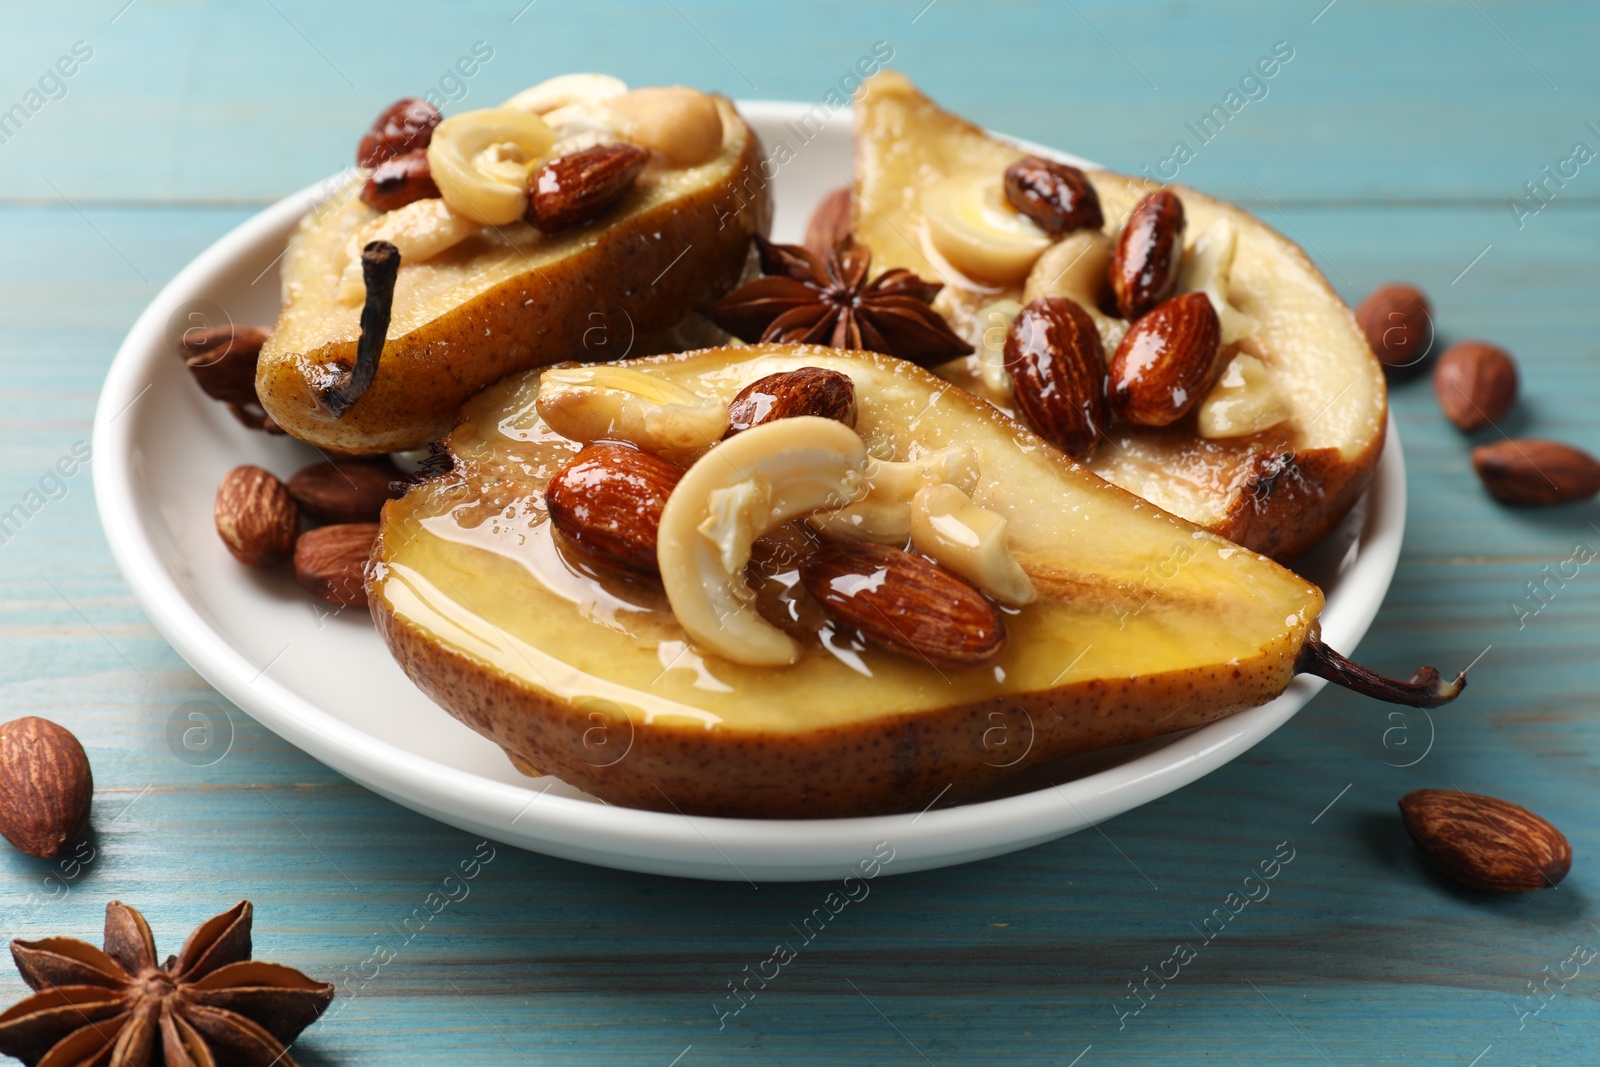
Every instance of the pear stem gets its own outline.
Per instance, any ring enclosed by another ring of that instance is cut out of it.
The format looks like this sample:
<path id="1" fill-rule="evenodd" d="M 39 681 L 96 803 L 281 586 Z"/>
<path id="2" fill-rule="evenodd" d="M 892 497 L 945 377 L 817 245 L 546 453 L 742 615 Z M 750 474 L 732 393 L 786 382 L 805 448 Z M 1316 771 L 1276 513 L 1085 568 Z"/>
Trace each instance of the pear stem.
<path id="1" fill-rule="evenodd" d="M 1444 682 L 1436 668 L 1422 667 L 1407 683 L 1385 677 L 1348 659 L 1322 642 L 1319 635 L 1313 634 L 1307 638 L 1296 664 L 1296 673 L 1312 674 L 1349 690 L 1386 702 L 1421 708 L 1438 707 L 1455 699 L 1466 686 L 1466 671 L 1461 671 L 1453 681 Z"/>
<path id="2" fill-rule="evenodd" d="M 341 417 L 370 387 L 375 376 L 391 318 L 394 290 L 401 259 L 398 247 L 386 241 L 372 241 L 364 247 L 361 258 L 366 297 L 360 319 L 361 331 L 357 346 L 357 358 L 354 366 L 322 389 L 322 402 L 336 418 Z"/>

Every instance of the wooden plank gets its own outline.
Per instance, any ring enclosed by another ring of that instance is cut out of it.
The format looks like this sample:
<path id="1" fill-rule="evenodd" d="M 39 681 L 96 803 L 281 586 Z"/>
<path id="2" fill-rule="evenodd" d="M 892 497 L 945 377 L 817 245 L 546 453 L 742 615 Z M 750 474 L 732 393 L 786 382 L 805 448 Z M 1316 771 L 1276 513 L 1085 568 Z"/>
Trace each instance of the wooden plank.
<path id="1" fill-rule="evenodd" d="M 1525 599 L 1580 541 L 1600 549 L 1594 507 L 1511 513 L 1486 500 L 1466 464 L 1471 443 L 1437 416 L 1426 377 L 1394 382 L 1392 396 L 1410 471 L 1411 515 L 1400 573 L 1360 656 L 1391 673 L 1482 658 L 1463 701 L 1428 718 L 1329 692 L 1257 749 L 1188 789 L 1072 838 L 978 865 L 878 881 L 720 1030 L 716 1004 L 819 904 L 826 886 L 700 884 L 612 872 L 500 848 L 463 898 L 422 924 L 414 913 L 477 842 L 353 786 L 224 704 L 169 649 L 130 600 L 101 535 L 85 471 L 0 548 L 0 696 L 6 715 L 48 714 L 81 734 L 98 773 L 93 861 L 76 875 L 0 851 L 0 936 L 95 935 L 107 898 L 143 906 L 163 947 L 242 896 L 258 906 L 257 951 L 340 983 L 342 1007 L 294 1050 L 303 1064 L 818 1063 L 1194 1063 L 1576 1063 L 1592 1061 L 1600 979 L 1592 966 L 1540 1004 L 1523 997 L 1579 943 L 1600 944 L 1591 908 L 1600 717 L 1592 670 L 1600 592 L 1592 567 Z M 1148 162 L 1274 40 L 1291 40 L 1297 55 L 1182 175 L 1247 205 L 1309 248 L 1347 299 L 1392 276 L 1419 281 L 1433 294 L 1446 338 L 1487 337 L 1521 358 L 1527 398 L 1504 427 L 1600 448 L 1593 422 L 1600 386 L 1592 308 L 1600 203 L 1589 168 L 1519 230 L 1504 201 L 1594 120 L 1593 16 L 1583 4 L 1425 3 L 1394 10 L 1341 1 L 1327 9 L 1250 3 L 1124 10 L 1105 3 L 1011 8 L 821 5 L 806 11 L 726 3 L 626 4 L 597 20 L 592 6 L 556 3 L 455 6 L 447 19 L 396 5 L 195 4 L 115 2 L 12 22 L 0 43 L 1 107 L 77 39 L 97 54 L 0 152 L 0 503 L 17 499 L 89 429 L 95 395 L 116 344 L 160 283 L 257 205 L 338 167 L 377 104 L 425 88 L 476 39 L 497 49 L 461 104 L 473 107 L 562 68 L 616 68 L 638 82 L 687 80 L 740 94 L 815 99 L 876 39 L 893 41 L 900 65 L 973 118 L 1133 169 Z M 1394 817 L 1394 800 L 1410 788 L 1454 785 L 1527 803 L 1567 830 L 1579 865 L 1560 891 L 1493 901 L 1452 889 L 1424 872 Z M 1135 1016 L 1128 986 L 1165 961 L 1283 840 L 1296 849 L 1265 901 L 1247 906 Z M 169 747 L 168 721 L 197 699 L 232 715 L 233 745 L 217 764 L 195 767 Z M 0 999 L 25 991 L 4 972 Z"/>
<path id="2" fill-rule="evenodd" d="M 443 25 L 372 0 L 335 6 L 300 0 L 230 6 L 139 1 L 110 21 L 127 0 L 106 0 L 98 17 L 43 19 L 15 27 L 0 44 L 8 108 L 81 39 L 95 53 L 0 151 L 0 191 L 28 200 L 139 199 L 265 202 L 348 165 L 357 136 L 379 109 L 400 95 L 436 92 L 453 110 L 491 104 L 546 76 L 566 70 L 618 70 L 638 84 L 686 82 L 744 97 L 821 100 L 879 40 L 895 48 L 895 61 L 943 102 L 976 120 L 1129 170 L 1158 166 L 1180 139 L 1197 154 L 1180 178 L 1231 197 L 1251 195 L 1251 182 L 1281 200 L 1473 199 L 1502 205 L 1582 139 L 1599 151 L 1598 72 L 1589 57 L 1588 8 L 1579 0 L 1529 7 L 1499 0 L 1466 5 L 1436 0 L 1399 9 L 1338 2 L 1312 23 L 1321 4 L 1166 5 L 1158 14 L 1104 2 L 1026 6 L 982 15 L 947 2 L 917 11 L 836 3 L 780 15 L 729 0 L 671 5 L 629 0 L 598 19 L 588 5 L 544 1 L 526 8 L 515 2 L 457 4 Z M 1294 57 L 1249 97 L 1207 144 L 1187 130 L 1282 40 Z M 495 53 L 470 79 L 451 80 L 450 68 L 480 40 Z M 1596 177 L 1585 167 L 1559 197 L 1600 199 Z"/>

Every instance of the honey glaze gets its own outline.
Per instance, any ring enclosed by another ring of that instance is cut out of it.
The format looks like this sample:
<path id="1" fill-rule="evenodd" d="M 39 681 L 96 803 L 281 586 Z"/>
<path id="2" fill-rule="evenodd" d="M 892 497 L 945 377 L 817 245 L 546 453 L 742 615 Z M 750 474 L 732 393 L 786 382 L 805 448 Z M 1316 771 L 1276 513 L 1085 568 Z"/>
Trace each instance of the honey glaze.
<path id="1" fill-rule="evenodd" d="M 695 647 L 676 620 L 658 583 L 600 567 L 555 531 L 544 506 L 544 485 L 581 447 L 552 433 L 535 412 L 539 373 L 509 378 L 470 401 L 449 441 L 456 467 L 387 506 L 373 589 L 397 618 L 494 671 L 573 703 L 602 700 L 641 723 L 677 718 L 743 729 L 798 731 L 1042 691 L 1096 678 L 1129 677 L 1276 654 L 1287 624 L 1297 639 L 1322 606 L 1315 588 L 1266 563 L 1248 588 L 1228 557 L 1241 550 L 1090 480 L 1063 481 L 1049 452 L 1021 447 L 1006 421 L 955 390 L 936 397 L 888 360 L 869 362 L 827 349 L 785 347 L 760 358 L 748 348 L 635 362 L 705 395 L 730 399 L 744 384 L 776 371 L 811 365 L 839 369 L 855 380 L 861 437 L 904 460 L 960 441 L 974 449 L 985 472 L 972 498 L 1006 516 L 1018 558 L 1039 591 L 1038 602 L 1006 611 L 1007 649 L 992 667 L 950 668 L 884 650 L 830 619 L 799 580 L 799 563 L 821 536 L 797 521 L 757 540 L 746 573 L 760 615 L 802 644 L 798 662 L 780 669 L 735 663 Z"/>

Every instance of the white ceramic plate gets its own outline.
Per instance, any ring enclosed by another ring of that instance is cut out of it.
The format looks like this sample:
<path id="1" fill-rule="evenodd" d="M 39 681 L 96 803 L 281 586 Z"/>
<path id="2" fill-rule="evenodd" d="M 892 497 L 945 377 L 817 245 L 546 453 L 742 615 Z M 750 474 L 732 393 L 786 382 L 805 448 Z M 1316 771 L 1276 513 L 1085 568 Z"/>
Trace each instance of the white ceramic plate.
<path id="1" fill-rule="evenodd" d="M 514 771 L 499 748 L 438 709 L 407 680 L 363 614 L 330 615 L 296 588 L 290 575 L 256 573 L 234 563 L 213 531 L 212 496 L 223 474 L 238 463 L 256 463 L 286 476 L 318 456 L 298 442 L 247 431 L 193 385 L 173 350 L 172 339 L 193 321 L 271 324 L 279 301 L 276 261 L 296 220 L 323 194 L 321 185 L 292 195 L 227 234 L 182 271 L 141 315 L 116 356 L 99 402 L 95 427 L 94 487 L 107 538 L 126 579 L 151 620 L 189 664 L 236 705 L 312 756 L 395 802 L 487 838 L 562 857 L 625 869 L 711 879 L 801 880 L 838 878 L 885 840 L 894 851 L 886 873 L 908 872 L 994 856 L 1067 835 L 1180 788 L 1236 757 L 1286 722 L 1324 683 L 1301 676 L 1277 700 L 1203 728 L 1084 758 L 1032 779 L 1025 792 L 923 813 L 843 820 L 767 821 L 681 816 L 613 807 L 549 778 L 529 780 Z M 1404 474 L 1398 435 L 1391 420 L 1388 445 L 1371 492 L 1336 534 L 1301 567 L 1327 594 L 1323 633 L 1334 648 L 1352 650 L 1378 611 L 1398 560 L 1405 515 Z M 776 176 L 776 237 L 796 241 L 816 200 L 850 175 L 850 115 L 842 111 L 804 146 L 787 127 L 807 109 L 798 103 L 756 102 L 739 105 L 770 149 L 783 140 L 797 154 Z"/>

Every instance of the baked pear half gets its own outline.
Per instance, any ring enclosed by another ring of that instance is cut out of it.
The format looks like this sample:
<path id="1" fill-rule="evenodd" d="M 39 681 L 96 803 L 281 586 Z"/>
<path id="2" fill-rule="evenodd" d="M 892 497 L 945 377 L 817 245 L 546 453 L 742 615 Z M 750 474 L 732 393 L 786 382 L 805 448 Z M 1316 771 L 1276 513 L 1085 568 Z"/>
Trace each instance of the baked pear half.
<path id="1" fill-rule="evenodd" d="M 325 449 L 354 454 L 382 453 L 424 446 L 447 431 L 462 400 L 507 374 L 564 360 L 615 358 L 714 342 L 721 336 L 691 313 L 737 283 L 745 268 L 751 237 L 769 229 L 771 206 L 757 137 L 728 100 L 679 86 L 632 90 L 607 75 L 567 75 L 534 87 L 502 105 L 442 118 L 421 100 L 401 101 L 382 115 L 362 143 L 359 171 L 302 221 L 283 256 L 281 313 L 257 365 L 256 391 L 266 412 L 286 432 Z M 371 278 L 362 251 L 375 242 L 393 245 L 400 266 Z M 359 351 L 365 324 L 372 352 Z"/>
<path id="2" fill-rule="evenodd" d="M 934 303 L 977 354 L 942 366 L 938 372 L 1024 419 L 1103 478 L 1215 533 L 1284 562 L 1301 554 L 1329 533 L 1368 486 L 1383 447 L 1387 415 L 1385 378 L 1353 316 L 1300 248 L 1246 212 L 1193 190 L 1099 170 L 1081 171 L 1029 153 L 938 107 L 898 72 L 883 72 L 865 82 L 856 102 L 855 169 L 849 228 L 870 249 L 876 270 L 904 269 L 945 286 Z M 1038 299 L 1071 299 L 1098 328 L 1096 354 L 1109 366 L 1089 385 L 1107 397 L 1066 426 L 1018 390 L 1050 391 L 1051 381 L 1018 381 L 1016 332 L 1039 332 L 1020 312 Z M 1216 315 L 1206 317 L 1174 299 L 1205 293 Z M 1140 328 L 1140 320 L 1156 313 L 1165 318 Z"/>
<path id="3" fill-rule="evenodd" d="M 445 443 L 451 467 L 386 505 L 367 583 L 376 625 L 408 676 L 452 715 L 499 744 L 525 774 L 552 774 L 612 804 L 722 816 L 812 818 L 901 812 L 971 797 L 1041 763 L 1204 724 L 1273 698 L 1297 671 L 1312 671 L 1383 698 L 1433 706 L 1461 688 L 1424 669 L 1411 684 L 1383 680 L 1345 662 L 1317 639 L 1321 591 L 1285 568 L 1105 482 L 984 401 L 917 366 L 882 355 L 810 345 L 755 345 L 516 374 L 472 397 Z"/>

